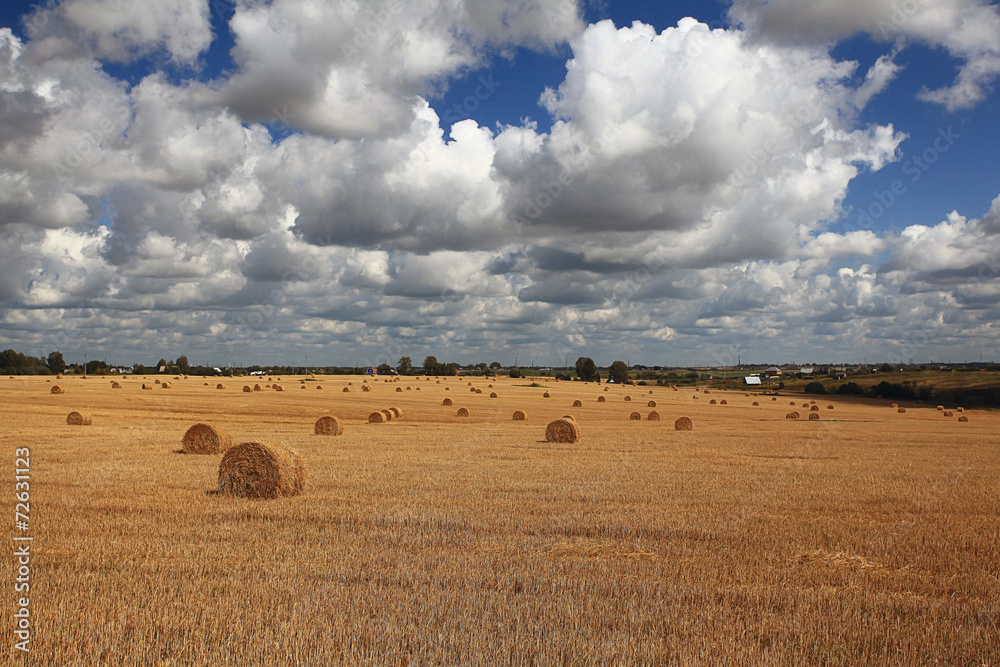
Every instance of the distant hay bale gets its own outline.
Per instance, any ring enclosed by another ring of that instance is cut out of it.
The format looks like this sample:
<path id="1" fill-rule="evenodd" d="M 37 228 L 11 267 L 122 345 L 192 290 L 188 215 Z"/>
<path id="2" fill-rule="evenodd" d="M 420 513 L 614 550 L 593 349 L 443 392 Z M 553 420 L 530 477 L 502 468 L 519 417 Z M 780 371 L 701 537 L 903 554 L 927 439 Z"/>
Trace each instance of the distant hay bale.
<path id="1" fill-rule="evenodd" d="M 495 392 L 491 392 L 489 397 L 492 399 L 496 399 L 499 398 L 498 394 Z"/>
<path id="2" fill-rule="evenodd" d="M 463 407 L 458 409 L 456 416 L 461 417 L 468 417 L 470 413 L 468 409 Z"/>
<path id="3" fill-rule="evenodd" d="M 63 378 L 63 374 L 61 373 L 57 373 L 56 378 L 57 379 L 61 379 Z M 11 376 L 11 379 L 13 379 L 13 376 Z"/>
<path id="4" fill-rule="evenodd" d="M 710 392 L 708 389 L 706 389 L 702 392 L 707 395 L 711 393 Z"/>
<path id="5" fill-rule="evenodd" d="M 631 402 L 631 400 L 632 400 L 630 395 L 626 395 L 624 398 L 624 401 L 627 402 Z"/>
<path id="6" fill-rule="evenodd" d="M 252 391 L 257 392 L 263 391 L 260 385 L 259 384 L 255 384 L 252 389 Z"/>
<path id="7" fill-rule="evenodd" d="M 481 394 L 483 393 L 481 389 L 476 389 L 474 393 Z"/>
<path id="8" fill-rule="evenodd" d="M 319 418 L 314 425 L 314 434 L 319 435 L 323 435 L 338 436 L 343 434 L 343 424 L 338 418 L 326 415 Z"/>
<path id="9" fill-rule="evenodd" d="M 575 407 L 582 407 L 582 401 L 578 400 L 574 400 L 572 406 Z"/>
<path id="10" fill-rule="evenodd" d="M 209 386 L 209 384 L 210 383 L 207 382 L 203 383 L 203 386 Z"/>
<path id="11" fill-rule="evenodd" d="M 657 404 L 655 400 L 651 400 L 647 402 L 647 407 L 653 407 L 653 408 L 657 407 Z"/>
<path id="12" fill-rule="evenodd" d="M 605 403 L 606 402 L 606 398 L 603 396 L 599 396 L 597 400 L 597 402 L 601 403 Z"/>
<path id="13" fill-rule="evenodd" d="M 412 387 L 408 386 L 406 387 L 406 391 L 411 391 L 412 389 Z"/>
<path id="14" fill-rule="evenodd" d="M 777 397 L 772 397 L 772 401 L 777 401 Z"/>
<path id="15" fill-rule="evenodd" d="M 160 380 L 158 379 L 156 379 L 154 384 L 161 384 Z"/>
<path id="16" fill-rule="evenodd" d="M 944 411 L 943 414 L 944 417 L 952 417 L 954 413 L 951 411 Z"/>
<path id="17" fill-rule="evenodd" d="M 172 384 L 168 382 L 164 382 L 160 385 L 162 389 L 168 389 L 172 387 Z"/>
<path id="18" fill-rule="evenodd" d="M 800 417 L 799 413 L 794 411 L 786 414 L 786 419 L 799 419 Z"/>
<path id="19" fill-rule="evenodd" d="M 810 406 L 810 404 L 808 403 L 803 403 L 802 406 L 804 408 L 809 408 Z"/>
<path id="20" fill-rule="evenodd" d="M 660 417 L 659 413 L 654 410 L 650 412 L 647 416 L 647 420 L 652 421 L 659 421 Z"/>
<path id="21" fill-rule="evenodd" d="M 322 390 L 323 388 L 323 386 L 318 384 L 316 386 L 316 390 Z"/>
<path id="22" fill-rule="evenodd" d="M 906 409 L 901 407 L 899 408 L 897 408 L 897 413 L 904 414 L 902 413 L 906 413 Z"/>
<path id="23" fill-rule="evenodd" d="M 543 398 L 550 398 L 550 393 L 546 391 L 543 395 Z"/>
<path id="24" fill-rule="evenodd" d="M 233 444 L 230 434 L 222 428 L 202 423 L 197 423 L 189 428 L 185 433 L 182 439 L 182 451 L 186 454 L 208 455 L 213 454 L 224 454 Z"/>
<path id="25" fill-rule="evenodd" d="M 450 391 L 450 387 L 445 387 L 445 391 Z"/>
<path id="26" fill-rule="evenodd" d="M 471 382 L 467 382 L 467 385 L 470 386 L 474 383 Z"/>
<path id="27" fill-rule="evenodd" d="M 281 385 L 275 384 L 272 387 L 274 391 L 280 392 L 284 391 L 283 387 Z"/>
<path id="28" fill-rule="evenodd" d="M 219 470 L 219 492 L 240 497 L 264 499 L 293 496 L 303 492 L 306 479 L 306 468 L 299 454 L 285 445 L 255 442 L 247 442 L 229 448 L 221 460 Z"/>
<path id="29" fill-rule="evenodd" d="M 393 417 L 397 419 L 401 418 L 402 414 L 401 410 L 396 407 L 389 407 L 388 410 L 392 413 Z"/>
<path id="30" fill-rule="evenodd" d="M 173 380 L 179 380 L 182 378 L 179 376 L 174 376 Z"/>
<path id="31" fill-rule="evenodd" d="M 604 387 L 604 392 L 608 392 L 609 390 L 609 388 L 608 387 Z"/>
<path id="32" fill-rule="evenodd" d="M 387 421 L 386 417 L 384 413 L 380 411 L 374 411 L 369 414 L 368 418 L 368 422 L 376 424 L 383 423 Z"/>
<path id="33" fill-rule="evenodd" d="M 547 442 L 562 443 L 574 443 L 578 441 L 580 437 L 580 430 L 574 419 L 561 418 L 552 421 L 547 426 L 545 436 Z"/>
<path id="34" fill-rule="evenodd" d="M 816 404 L 816 401 L 815 400 L 811 400 L 809 401 L 810 405 Z"/>
<path id="35" fill-rule="evenodd" d="M 648 394 L 649 393 L 651 396 L 654 392 L 651 390 L 649 390 Z"/>
<path id="36" fill-rule="evenodd" d="M 388 409 L 384 409 L 380 411 L 385 417 L 385 421 L 388 422 L 392 421 L 394 417 L 393 413 L 389 410 Z"/>
<path id="37" fill-rule="evenodd" d="M 678 391 L 678 388 L 677 387 L 673 387 L 673 391 L 676 391 L 674 392 Z"/>
<path id="38" fill-rule="evenodd" d="M 493 388 L 493 385 L 492 384 L 488 384 L 488 388 Z"/>
<path id="39" fill-rule="evenodd" d="M 892 403 L 890 407 L 894 409 L 899 407 L 897 403 Z"/>
<path id="40" fill-rule="evenodd" d="M 958 417 L 957 421 L 960 422 L 968 422 L 969 420 L 967 416 L 963 415 L 959 417 Z"/>
<path id="41" fill-rule="evenodd" d="M 266 384 L 265 387 L 265 389 L 271 389 L 272 387 L 272 385 L 270 384 Z"/>
<path id="42" fill-rule="evenodd" d="M 715 399 L 711 399 L 710 401 L 710 405 L 715 405 L 717 404 L 717 400 Z"/>
<path id="43" fill-rule="evenodd" d="M 61 394 L 65 393 L 65 391 L 62 387 L 58 385 L 54 385 L 50 390 L 51 395 L 52 394 Z"/>
<path id="44" fill-rule="evenodd" d="M 515 421 L 522 421 L 526 420 L 526 412 L 519 410 L 514 411 L 512 419 Z"/>
<path id="45" fill-rule="evenodd" d="M 473 387 L 471 388 L 470 389 L 470 393 L 476 393 L 476 389 Z"/>
<path id="46" fill-rule="evenodd" d="M 89 413 L 81 411 L 73 411 L 68 414 L 66 422 L 69 425 L 74 425 L 78 426 L 87 425 L 92 425 L 92 417 Z"/>
<path id="47" fill-rule="evenodd" d="M 752 406 L 759 406 L 759 402 L 755 401 L 752 404 Z"/>
<path id="48" fill-rule="evenodd" d="M 940 405 L 939 405 L 935 408 L 939 411 L 943 411 L 944 410 L 944 406 Z"/>
<path id="49" fill-rule="evenodd" d="M 143 385 L 142 383 L 142 389 L 145 390 L 151 390 L 153 389 L 153 385 L 149 385 L 144 383 Z"/>
<path id="50" fill-rule="evenodd" d="M 111 388 L 114 389 L 121 389 L 122 385 L 118 382 L 114 381 L 111 384 Z"/>
<path id="51" fill-rule="evenodd" d="M 964 408 L 962 407 L 957 407 L 955 412 L 962 413 L 964 412 Z"/>
<path id="52" fill-rule="evenodd" d="M 834 405 L 830 404 L 829 404 L 826 406 L 828 410 L 832 410 L 834 409 Z"/>
<path id="53" fill-rule="evenodd" d="M 726 399 L 722 399 L 719 404 L 722 405 L 727 405 L 728 403 Z"/>
<path id="54" fill-rule="evenodd" d="M 820 419 L 820 415 L 818 413 L 814 412 L 810 412 L 809 416 L 809 420 L 818 420 Z"/>
<path id="55" fill-rule="evenodd" d="M 308 388 L 304 385 L 300 385 L 300 389 L 304 390 Z"/>
<path id="56" fill-rule="evenodd" d="M 453 403 L 452 399 L 448 398 L 444 398 L 442 404 L 444 406 L 451 406 L 454 404 Z"/>
<path id="57" fill-rule="evenodd" d="M 791 406 L 796 406 L 796 402 L 794 401 L 792 401 L 788 404 Z"/>
<path id="58" fill-rule="evenodd" d="M 675 430 L 682 431 L 689 431 L 693 430 L 693 424 L 692 420 L 688 417 L 682 416 L 675 421 Z"/>
<path id="59" fill-rule="evenodd" d="M 813 412 L 818 412 L 820 409 L 818 405 L 813 405 L 810 407 L 810 411 Z"/>
<path id="60" fill-rule="evenodd" d="M 350 393 L 351 391 L 350 387 L 345 386 L 342 391 L 344 393 Z M 370 389 L 366 387 L 363 387 L 363 391 L 370 391 Z"/>
<path id="61" fill-rule="evenodd" d="M 402 393 L 403 389 L 400 387 L 398 387 L 394 390 L 398 393 Z"/>
<path id="62" fill-rule="evenodd" d="M 251 387 L 248 385 L 244 385 L 243 389 L 241 390 L 245 393 L 250 393 L 253 391 Z"/>
<path id="63" fill-rule="evenodd" d="M 641 420 L 642 416 L 639 412 L 635 411 L 630 413 L 629 418 L 631 420 Z"/>

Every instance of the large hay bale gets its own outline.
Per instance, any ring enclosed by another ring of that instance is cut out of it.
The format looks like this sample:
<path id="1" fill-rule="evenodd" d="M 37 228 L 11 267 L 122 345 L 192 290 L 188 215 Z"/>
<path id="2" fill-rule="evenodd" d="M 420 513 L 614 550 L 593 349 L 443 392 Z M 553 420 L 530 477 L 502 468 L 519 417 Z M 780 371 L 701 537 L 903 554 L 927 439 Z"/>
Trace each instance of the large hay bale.
<path id="1" fill-rule="evenodd" d="M 969 420 L 967 416 L 963 415 L 959 417 L 958 418 L 957 422 L 968 422 Z"/>
<path id="2" fill-rule="evenodd" d="M 543 398 L 550 398 L 550 393 L 546 391 L 543 395 Z"/>
<path id="3" fill-rule="evenodd" d="M 808 419 L 811 420 L 818 420 L 820 419 L 820 415 L 818 413 L 814 412 L 810 412 L 809 415 Z"/>
<path id="4" fill-rule="evenodd" d="M 385 423 L 387 420 L 384 413 L 380 411 L 374 411 L 369 414 L 368 418 L 368 422 L 377 424 L 380 423 Z"/>
<path id="5" fill-rule="evenodd" d="M 658 421 L 660 420 L 660 416 L 658 412 L 654 410 L 650 412 L 647 416 L 647 420 L 652 421 Z"/>
<path id="6" fill-rule="evenodd" d="M 57 379 L 61 379 L 63 378 L 63 374 L 61 373 L 57 373 L 56 378 Z M 11 379 L 13 379 L 13 376 L 11 376 Z"/>
<path id="7" fill-rule="evenodd" d="M 144 383 L 141 388 L 143 389 L 141 390 L 153 390 L 153 385 L 149 385 Z"/>
<path id="8" fill-rule="evenodd" d="M 343 424 L 338 418 L 326 415 L 319 418 L 314 425 L 314 434 L 319 435 L 325 435 L 338 436 L 343 434 Z"/>
<path id="9" fill-rule="evenodd" d="M 906 413 L 906 409 L 901 407 L 899 408 L 897 408 L 897 413 L 904 414 L 902 413 Z"/>
<path id="10" fill-rule="evenodd" d="M 582 407 L 582 401 L 578 400 L 574 400 L 572 406 L 575 407 Z"/>
<path id="11" fill-rule="evenodd" d="M 804 408 L 809 408 L 810 406 L 810 404 L 808 403 L 803 403 L 801 407 Z"/>
<path id="12" fill-rule="evenodd" d="M 474 393 L 481 394 L 483 393 L 481 389 L 476 389 Z"/>
<path id="13" fill-rule="evenodd" d="M 492 399 L 498 399 L 499 397 L 497 393 L 495 392 L 491 392 L 489 397 Z"/>
<path id="14" fill-rule="evenodd" d="M 772 397 L 772 401 L 777 401 L 777 397 Z"/>
<path id="15" fill-rule="evenodd" d="M 474 388 L 470 388 L 470 393 L 476 393 L 476 388 L 472 387 Z"/>
<path id="16" fill-rule="evenodd" d="M 786 419 L 799 419 L 800 417 L 799 413 L 794 411 L 786 414 Z"/>
<path id="17" fill-rule="evenodd" d="M 892 403 L 890 407 L 894 409 L 895 409 L 899 407 L 897 403 Z"/>
<path id="18" fill-rule="evenodd" d="M 281 385 L 275 384 L 272 387 L 274 391 L 280 392 L 284 391 L 283 387 Z"/>
<path id="19" fill-rule="evenodd" d="M 828 410 L 832 410 L 834 409 L 834 405 L 830 404 L 829 404 L 826 406 Z"/>
<path id="20" fill-rule="evenodd" d="M 608 387 L 604 387 L 604 392 L 608 392 L 609 390 L 609 388 Z"/>
<path id="21" fill-rule="evenodd" d="M 222 458 L 219 469 L 219 492 L 240 497 L 265 499 L 292 496 L 302 493 L 305 487 L 306 475 L 306 468 L 299 454 L 285 445 L 255 442 L 248 442 L 231 447 Z"/>
<path id="22" fill-rule="evenodd" d="M 936 408 L 936 410 L 941 411 L 945 410 L 944 409 L 944 406 L 940 405 L 939 404 Z"/>
<path id="23" fill-rule="evenodd" d="M 350 393 L 351 391 L 350 387 L 345 386 L 342 391 L 344 393 Z M 365 389 L 366 388 L 363 388 L 363 392 Z"/>
<path id="24" fill-rule="evenodd" d="M 717 400 L 715 399 L 711 399 L 710 401 L 710 405 L 715 405 L 717 404 Z"/>
<path id="25" fill-rule="evenodd" d="M 68 414 L 66 422 L 69 425 L 92 425 L 92 417 L 89 413 L 81 411 L 73 411 Z"/>
<path id="26" fill-rule="evenodd" d="M 634 411 L 630 413 L 629 418 L 631 420 L 640 420 L 642 419 L 642 415 L 638 412 Z"/>
<path id="27" fill-rule="evenodd" d="M 791 401 L 789 404 L 789 405 L 794 407 L 796 406 L 796 402 L 795 401 Z"/>
<path id="28" fill-rule="evenodd" d="M 399 408 L 395 407 L 389 407 L 388 409 L 396 419 L 401 418 L 402 414 L 401 410 Z"/>
<path id="29" fill-rule="evenodd" d="M 962 413 L 964 412 L 964 407 L 957 407 L 955 412 Z"/>
<path id="30" fill-rule="evenodd" d="M 398 393 L 402 393 L 403 389 L 400 387 L 398 387 L 394 390 Z"/>
<path id="31" fill-rule="evenodd" d="M 233 444 L 230 434 L 221 428 L 198 422 L 187 430 L 182 439 L 182 453 L 203 455 L 216 454 L 224 454 Z"/>
<path id="32" fill-rule="evenodd" d="M 443 398 L 442 405 L 445 406 L 451 406 L 453 405 L 453 401 L 449 398 L 445 398 L 444 400 Z"/>
<path id="33" fill-rule="evenodd" d="M 601 403 L 605 403 L 606 402 L 606 398 L 603 396 L 599 396 L 597 400 L 597 402 Z"/>
<path id="34" fill-rule="evenodd" d="M 172 384 L 168 382 L 164 382 L 160 384 L 162 390 L 163 389 L 168 389 L 172 387 Z"/>
<path id="35" fill-rule="evenodd" d="M 574 419 L 560 418 L 549 423 L 546 429 L 545 437 L 547 442 L 564 443 L 574 443 L 578 441 L 580 437 L 579 428 Z"/>
<path id="36" fill-rule="evenodd" d="M 728 403 L 726 399 L 722 399 L 719 404 L 722 405 L 727 405 Z"/>
<path id="37" fill-rule="evenodd" d="M 513 414 L 512 419 L 515 421 L 522 421 L 526 420 L 526 413 L 520 410 L 516 410 Z"/>
<path id="38" fill-rule="evenodd" d="M 257 392 L 263 391 L 260 385 L 259 384 L 255 384 L 252 389 L 252 391 Z"/>
<path id="39" fill-rule="evenodd" d="M 410 386 L 405 387 L 406 391 L 411 391 L 412 389 L 412 387 Z"/>
<path id="40" fill-rule="evenodd" d="M 657 404 L 655 400 L 649 400 L 647 404 L 647 408 L 648 407 L 654 408 L 657 407 Z"/>
<path id="41" fill-rule="evenodd" d="M 624 398 L 624 401 L 627 402 L 631 402 L 631 400 L 632 400 L 630 395 L 626 395 Z"/>
<path id="42" fill-rule="evenodd" d="M 380 411 L 385 417 L 385 421 L 388 422 L 392 421 L 394 417 L 393 413 L 389 410 L 388 409 L 384 409 Z"/>
<path id="43" fill-rule="evenodd" d="M 54 385 L 50 390 L 51 395 L 52 394 L 61 394 L 65 393 L 65 391 L 62 387 L 58 385 Z"/>
<path id="44" fill-rule="evenodd" d="M 118 382 L 114 380 L 111 384 L 111 388 L 114 389 L 121 389 L 122 385 Z"/>
<path id="45" fill-rule="evenodd" d="M 318 384 L 316 386 L 316 390 L 322 390 L 323 388 L 323 386 Z"/>
<path id="46" fill-rule="evenodd" d="M 675 430 L 682 431 L 689 431 L 693 430 L 693 423 L 691 419 L 687 417 L 683 416 L 675 420 Z"/>
<path id="47" fill-rule="evenodd" d="M 461 417 L 468 417 L 469 415 L 469 410 L 463 407 L 458 409 L 456 416 Z"/>
<path id="48" fill-rule="evenodd" d="M 953 412 L 951 411 L 944 411 L 943 414 L 944 417 L 951 417 L 953 416 Z"/>
<path id="49" fill-rule="evenodd" d="M 818 412 L 820 409 L 818 405 L 811 405 L 810 407 L 810 411 L 813 412 Z"/>
<path id="50" fill-rule="evenodd" d="M 245 393 L 252 393 L 253 390 L 252 389 L 249 385 L 245 385 L 242 390 Z"/>

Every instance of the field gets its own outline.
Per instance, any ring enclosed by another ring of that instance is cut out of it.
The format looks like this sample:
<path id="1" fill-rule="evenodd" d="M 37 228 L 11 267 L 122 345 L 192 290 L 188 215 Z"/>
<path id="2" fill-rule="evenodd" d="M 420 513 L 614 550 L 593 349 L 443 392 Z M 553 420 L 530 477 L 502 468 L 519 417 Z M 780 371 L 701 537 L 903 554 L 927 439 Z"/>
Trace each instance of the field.
<path id="1" fill-rule="evenodd" d="M 495 378 L 471 380 L 408 378 L 392 383 L 355 377 L 280 378 L 284 391 L 242 392 L 243 384 L 268 386 L 278 379 L 223 378 L 170 379 L 170 389 L 141 390 L 146 376 L 119 380 L 95 377 L 0 379 L 7 507 L 12 522 L 15 447 L 31 449 L 31 654 L 15 651 L 12 618 L 17 608 L 11 573 L 3 586 L 3 642 L 20 665 L 584 665 L 1000 665 L 1000 417 L 976 409 L 946 417 L 932 405 L 904 404 L 905 414 L 882 402 L 802 395 L 748 396 L 744 392 L 602 385 Z M 178 454 L 185 429 L 199 421 L 227 428 L 236 442 L 260 440 L 289 444 L 309 466 L 305 494 L 276 500 L 250 500 L 215 494 L 220 457 Z M 574 414 L 583 435 L 576 445 L 544 442 L 547 421 Z M 347 432 L 335 438 L 313 435 L 313 423 L 326 413 L 344 420 Z M 367 424 L 368 412 L 394 405 L 403 417 L 386 424 Z M 88 410 L 92 426 L 66 425 L 70 410 Z M 674 419 L 690 416 L 694 431 L 674 431 Z M 11 549 L 4 549 L 3 572 L 17 572 Z M 808 400 L 818 400 L 820 420 L 808 421 Z M 663 420 L 647 421 L 650 399 Z M 527 411 L 526 422 L 511 421 L 515 409 Z"/>

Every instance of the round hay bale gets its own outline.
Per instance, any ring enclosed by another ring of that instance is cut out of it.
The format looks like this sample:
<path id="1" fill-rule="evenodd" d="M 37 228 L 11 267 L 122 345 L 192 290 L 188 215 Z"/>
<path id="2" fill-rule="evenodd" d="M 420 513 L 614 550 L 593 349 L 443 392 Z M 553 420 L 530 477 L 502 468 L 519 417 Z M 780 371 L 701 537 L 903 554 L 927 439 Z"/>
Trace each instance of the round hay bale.
<path id="1" fill-rule="evenodd" d="M 323 386 L 318 384 L 317 383 L 316 390 L 322 390 L 323 388 Z"/>
<path id="2" fill-rule="evenodd" d="M 456 416 L 461 417 L 468 417 L 469 415 L 469 410 L 463 407 L 458 409 Z"/>
<path id="3" fill-rule="evenodd" d="M 369 414 L 368 418 L 368 422 L 374 424 L 385 423 L 387 420 L 383 412 L 379 411 L 374 411 Z"/>
<path id="4" fill-rule="evenodd" d="M 444 398 L 442 404 L 444 406 L 451 406 L 453 405 L 453 401 L 449 398 Z"/>
<path id="5" fill-rule="evenodd" d="M 904 414 L 902 413 L 906 413 L 906 409 L 904 408 L 897 408 L 897 413 Z"/>
<path id="6" fill-rule="evenodd" d="M 651 400 L 647 402 L 647 407 L 653 407 L 653 408 L 657 407 L 657 404 L 655 400 Z"/>
<path id="7" fill-rule="evenodd" d="M 450 391 L 450 387 L 446 387 L 445 390 L 446 391 Z"/>
<path id="8" fill-rule="evenodd" d="M 299 454 L 285 445 L 255 442 L 247 442 L 229 448 L 221 460 L 219 470 L 219 493 L 248 498 L 264 499 L 293 496 L 303 492 L 306 479 L 306 468 Z"/>
<path id="9" fill-rule="evenodd" d="M 514 411 L 512 419 L 515 421 L 522 421 L 526 420 L 526 412 L 519 410 Z"/>
<path id="10" fill-rule="evenodd" d="M 61 394 L 65 393 L 65 391 L 62 387 L 58 385 L 54 385 L 50 390 L 51 395 L 52 394 Z"/>
<path id="11" fill-rule="evenodd" d="M 388 422 L 392 421 L 394 417 L 393 413 L 389 410 L 388 409 L 384 409 L 380 411 L 385 417 L 385 421 Z"/>
<path id="12" fill-rule="evenodd" d="M 400 387 L 398 387 L 394 390 L 398 393 L 402 393 L 403 389 Z"/>
<path id="13" fill-rule="evenodd" d="M 264 388 L 267 389 L 271 389 L 272 387 L 272 385 L 270 384 L 266 384 Z"/>
<path id="14" fill-rule="evenodd" d="M 797 406 L 796 405 L 795 401 L 791 401 L 789 404 L 789 405 L 795 407 L 793 406 Z"/>
<path id="15" fill-rule="evenodd" d="M 207 382 L 203 383 L 203 386 L 209 386 L 209 384 L 210 383 Z"/>
<path id="16" fill-rule="evenodd" d="M 345 386 L 342 391 L 344 393 L 350 393 L 351 391 L 350 387 Z M 370 389 L 366 387 L 363 387 L 363 391 L 370 391 Z"/>
<path id="17" fill-rule="evenodd" d="M 956 407 L 956 412 L 961 413 L 965 412 L 963 407 L 958 407 L 957 409 Z"/>
<path id="18" fill-rule="evenodd" d="M 250 393 L 253 391 L 251 387 L 249 385 L 245 385 L 242 390 L 245 393 Z"/>
<path id="19" fill-rule="evenodd" d="M 672 387 L 673 391 L 677 392 L 678 390 L 678 388 L 676 387 Z"/>
<path id="20" fill-rule="evenodd" d="M 489 397 L 492 399 L 496 399 L 499 398 L 498 394 L 495 392 L 491 392 Z"/>
<path id="21" fill-rule="evenodd" d="M 963 415 L 959 417 L 958 417 L 957 421 L 960 422 L 968 422 L 969 420 L 967 416 Z"/>
<path id="22" fill-rule="evenodd" d="M 717 400 L 715 399 L 711 399 L 710 401 L 710 405 L 715 405 L 717 404 Z"/>
<path id="23" fill-rule="evenodd" d="M 641 420 L 642 416 L 639 412 L 635 411 L 630 413 L 629 418 L 631 420 Z"/>
<path id="24" fill-rule="evenodd" d="M 111 384 L 111 388 L 114 389 L 121 389 L 122 385 L 118 382 L 114 381 Z"/>
<path id="25" fill-rule="evenodd" d="M 707 395 L 711 393 L 710 392 L 708 389 L 706 389 L 702 392 Z"/>
<path id="26" fill-rule="evenodd" d="M 829 404 L 825 407 L 829 410 L 833 410 L 834 409 L 834 405 L 830 404 Z"/>
<path id="27" fill-rule="evenodd" d="M 63 378 L 63 374 L 61 373 L 57 373 L 56 378 L 57 379 L 61 379 Z M 13 379 L 13 376 L 11 376 L 11 379 Z"/>
<path id="28" fill-rule="evenodd" d="M 68 414 L 66 422 L 69 425 L 75 425 L 79 426 L 86 425 L 92 425 L 92 417 L 89 413 L 81 411 L 73 411 Z"/>
<path id="29" fill-rule="evenodd" d="M 755 401 L 752 404 L 752 406 L 759 406 L 759 402 Z"/>
<path id="30" fill-rule="evenodd" d="M 940 405 L 939 404 L 936 408 L 936 410 L 941 411 L 945 410 L 944 409 L 944 406 Z"/>
<path id="31" fill-rule="evenodd" d="M 160 380 L 158 379 L 156 380 L 155 380 L 154 384 L 161 384 Z"/>
<path id="32" fill-rule="evenodd" d="M 578 400 L 574 400 L 572 406 L 575 407 L 582 407 L 582 401 Z"/>
<path id="33" fill-rule="evenodd" d="M 470 386 L 474 383 L 471 382 L 467 382 L 467 385 Z"/>
<path id="34" fill-rule="evenodd" d="M 476 393 L 476 389 L 473 387 L 471 388 L 470 389 L 470 393 Z"/>
<path id="35" fill-rule="evenodd" d="M 307 387 L 304 385 L 300 385 L 300 389 L 305 390 Z"/>
<path id="36" fill-rule="evenodd" d="M 608 387 L 604 387 L 604 392 L 608 392 L 609 390 L 609 388 Z"/>
<path id="37" fill-rule="evenodd" d="M 804 408 L 809 408 L 810 406 L 810 404 L 808 403 L 803 403 L 801 407 Z"/>
<path id="38" fill-rule="evenodd" d="M 659 421 L 660 417 L 659 413 L 654 410 L 650 412 L 647 416 L 647 420 L 652 421 Z"/>
<path id="39" fill-rule="evenodd" d="M 493 385 L 492 384 L 488 384 L 488 388 L 493 388 Z"/>
<path id="40" fill-rule="evenodd" d="M 547 425 L 545 436 L 547 442 L 564 443 L 574 443 L 578 441 L 580 437 L 579 428 L 575 420 L 564 418 L 554 420 Z"/>
<path id="41" fill-rule="evenodd" d="M 543 395 L 543 398 L 550 398 L 550 393 L 546 391 Z"/>
<path id="42" fill-rule="evenodd" d="M 388 409 L 396 419 L 401 418 L 402 414 L 401 410 L 396 407 L 389 407 Z"/>
<path id="43" fill-rule="evenodd" d="M 818 412 L 820 409 L 818 405 L 813 405 L 810 407 L 810 411 L 813 412 Z"/>
<path id="44" fill-rule="evenodd" d="M 314 425 L 314 434 L 319 435 L 323 435 L 338 436 L 343 434 L 343 424 L 338 418 L 326 415 L 319 418 Z"/>
<path id="45" fill-rule="evenodd" d="M 222 428 L 202 423 L 197 423 L 189 428 L 185 433 L 182 439 L 182 451 L 186 454 L 208 455 L 213 454 L 224 454 L 233 444 L 230 434 Z"/>
<path id="46" fill-rule="evenodd" d="M 260 385 L 259 384 L 255 384 L 252 389 L 252 391 L 257 392 L 263 391 Z"/>
<path id="47" fill-rule="evenodd" d="M 168 389 L 172 387 L 172 384 L 168 382 L 165 382 L 161 383 L 161 388 L 164 389 Z"/>
<path id="48" fill-rule="evenodd" d="M 142 386 L 142 389 L 145 390 L 151 390 L 153 389 L 153 385 L 148 385 L 144 383 Z"/>
<path id="49" fill-rule="evenodd" d="M 726 399 L 722 399 L 719 404 L 722 405 L 726 405 L 728 404 Z"/>
<path id="50" fill-rule="evenodd" d="M 820 419 L 820 415 L 818 413 L 814 412 L 810 412 L 809 415 L 808 419 L 811 420 L 818 420 Z"/>
<path id="51" fill-rule="evenodd" d="M 406 389 L 406 391 L 411 391 L 412 389 L 412 387 L 408 386 L 404 389 Z"/>
<path id="52" fill-rule="evenodd" d="M 597 400 L 597 402 L 601 403 L 605 403 L 606 402 L 606 398 L 603 396 L 599 396 Z"/>
<path id="53" fill-rule="evenodd" d="M 772 401 L 777 401 L 777 397 L 772 397 Z"/>
<path id="54" fill-rule="evenodd" d="M 679 417 L 675 422 L 675 430 L 682 431 L 689 431 L 693 430 L 693 424 L 692 420 L 688 417 Z"/>
<path id="55" fill-rule="evenodd" d="M 809 403 L 811 405 L 817 404 L 815 400 L 810 400 Z"/>
<path id="56" fill-rule="evenodd" d="M 951 411 L 944 411 L 943 414 L 944 417 L 951 417 L 953 416 L 953 412 Z"/>
<path id="57" fill-rule="evenodd" d="M 280 392 L 284 391 L 283 387 L 281 385 L 275 384 L 272 387 L 274 391 Z"/>
<path id="58" fill-rule="evenodd" d="M 892 403 L 890 407 L 894 409 L 895 409 L 899 407 L 897 403 Z"/>
<path id="59" fill-rule="evenodd" d="M 632 400 L 630 395 L 626 395 L 624 398 L 624 401 L 627 402 L 631 402 L 631 400 Z"/>
<path id="60" fill-rule="evenodd" d="M 799 419 L 800 416 L 798 412 L 793 412 L 786 413 L 786 419 Z"/>

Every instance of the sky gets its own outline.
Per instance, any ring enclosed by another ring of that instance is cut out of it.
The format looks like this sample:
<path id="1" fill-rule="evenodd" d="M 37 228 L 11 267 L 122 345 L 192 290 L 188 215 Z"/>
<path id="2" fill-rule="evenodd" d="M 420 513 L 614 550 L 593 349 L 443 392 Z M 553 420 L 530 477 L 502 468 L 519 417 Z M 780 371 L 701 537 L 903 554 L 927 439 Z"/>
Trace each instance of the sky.
<path id="1" fill-rule="evenodd" d="M 1000 317 L 1000 5 L 984 0 L 755 0 L 664 2 L 565 0 L 273 0 L 4 2 L 0 19 L 0 346 L 41 357 L 60 349 L 69 361 L 98 358 L 124 364 L 187 355 L 193 364 L 375 364 L 432 355 L 446 361 L 560 366 L 577 358 L 673 366 L 860 361 L 971 361 L 1000 359 L 997 322 Z"/>

